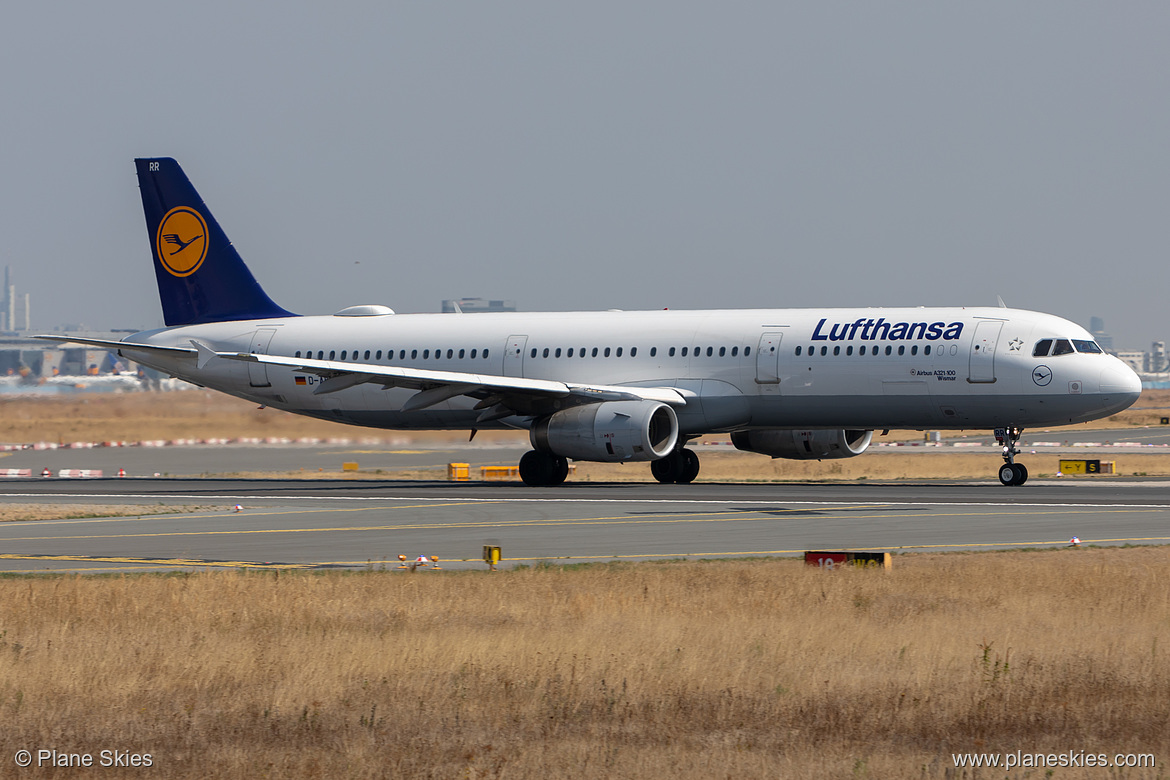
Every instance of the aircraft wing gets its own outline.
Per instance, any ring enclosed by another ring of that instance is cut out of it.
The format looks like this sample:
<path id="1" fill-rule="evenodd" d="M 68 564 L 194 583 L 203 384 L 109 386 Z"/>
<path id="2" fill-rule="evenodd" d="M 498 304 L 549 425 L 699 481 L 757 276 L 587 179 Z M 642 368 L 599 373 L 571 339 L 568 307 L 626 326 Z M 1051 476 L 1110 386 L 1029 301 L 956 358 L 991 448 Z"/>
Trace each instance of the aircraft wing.
<path id="1" fill-rule="evenodd" d="M 466 395 L 479 399 L 476 408 L 483 410 L 479 421 L 484 422 L 514 415 L 533 414 L 542 409 L 541 401 L 561 399 L 572 405 L 618 400 L 652 400 L 683 407 L 694 392 L 670 387 L 643 387 L 573 383 L 550 380 L 312 359 L 248 353 L 218 352 L 196 340 L 190 340 L 191 347 L 164 346 L 92 338 L 42 335 L 35 338 L 63 343 L 76 343 L 118 350 L 139 351 L 196 357 L 198 369 L 216 358 L 286 367 L 318 376 L 321 380 L 314 389 L 314 394 L 327 394 L 365 383 L 375 383 L 387 388 L 401 387 L 419 390 L 404 404 L 403 411 L 422 409 L 460 395 Z M 196 382 L 198 377 L 185 377 Z"/>
<path id="2" fill-rule="evenodd" d="M 413 388 L 421 391 L 404 404 L 404 411 L 424 408 L 459 395 L 468 395 L 492 402 L 483 408 L 500 405 L 509 409 L 522 409 L 526 404 L 509 402 L 511 397 L 520 396 L 565 399 L 577 404 L 616 400 L 651 400 L 678 406 L 686 405 L 688 392 L 669 387 L 640 387 L 570 383 L 551 380 L 402 367 L 245 353 L 216 352 L 192 339 L 202 366 L 212 357 L 286 367 L 316 375 L 323 380 L 314 390 L 314 395 L 333 392 L 369 382 L 389 387 Z"/>

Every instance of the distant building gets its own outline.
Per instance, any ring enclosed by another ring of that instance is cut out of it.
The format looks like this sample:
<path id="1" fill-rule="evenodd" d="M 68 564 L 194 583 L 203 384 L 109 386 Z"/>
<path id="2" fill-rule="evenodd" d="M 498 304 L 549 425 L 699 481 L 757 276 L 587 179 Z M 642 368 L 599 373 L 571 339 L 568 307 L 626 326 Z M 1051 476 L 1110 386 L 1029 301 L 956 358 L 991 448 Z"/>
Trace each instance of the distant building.
<path id="1" fill-rule="evenodd" d="M 456 300 L 443 300 L 441 311 L 445 313 L 452 313 L 459 311 L 466 313 L 499 312 L 515 312 L 517 309 L 514 301 L 502 300 L 487 300 L 480 298 L 464 298 Z"/>
<path id="2" fill-rule="evenodd" d="M 1113 353 L 1113 339 L 1111 335 L 1105 331 L 1104 321 L 1101 317 L 1090 317 L 1090 323 L 1089 330 L 1097 344 L 1103 348 L 1106 352 Z"/>
<path id="3" fill-rule="evenodd" d="M 1146 353 L 1139 351 L 1120 351 L 1115 353 L 1116 357 L 1129 366 L 1134 371 L 1139 374 L 1145 372 L 1146 357 Z"/>
<path id="4" fill-rule="evenodd" d="M 1152 343 L 1150 351 L 1147 354 L 1146 369 L 1146 373 L 1161 373 L 1170 370 L 1170 366 L 1167 362 L 1166 346 L 1164 341 L 1156 341 Z"/>
<path id="5" fill-rule="evenodd" d="M 16 293 L 15 286 L 11 281 L 11 267 L 5 266 L 4 284 L 0 301 L 0 331 L 10 332 L 25 331 L 31 330 L 30 303 L 30 297 L 28 293 L 18 297 Z"/>

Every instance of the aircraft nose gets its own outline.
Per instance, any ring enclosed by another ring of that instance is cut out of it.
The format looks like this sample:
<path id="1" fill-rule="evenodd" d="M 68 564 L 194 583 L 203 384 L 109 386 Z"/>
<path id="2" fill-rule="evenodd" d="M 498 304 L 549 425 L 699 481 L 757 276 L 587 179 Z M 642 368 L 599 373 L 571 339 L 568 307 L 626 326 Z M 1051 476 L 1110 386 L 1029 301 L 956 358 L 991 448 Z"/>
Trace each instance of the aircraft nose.
<path id="1" fill-rule="evenodd" d="M 1100 377 L 1100 393 L 1115 394 L 1130 399 L 1130 403 L 1136 401 L 1142 390 L 1141 381 L 1137 374 L 1127 366 L 1119 361 L 1115 364 L 1103 370 Z"/>

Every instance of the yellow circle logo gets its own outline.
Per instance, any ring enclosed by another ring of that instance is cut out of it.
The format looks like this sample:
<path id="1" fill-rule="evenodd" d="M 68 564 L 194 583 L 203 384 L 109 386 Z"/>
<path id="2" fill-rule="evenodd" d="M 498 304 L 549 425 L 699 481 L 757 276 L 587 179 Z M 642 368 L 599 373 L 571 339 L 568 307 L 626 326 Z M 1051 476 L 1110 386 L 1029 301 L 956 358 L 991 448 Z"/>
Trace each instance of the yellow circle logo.
<path id="1" fill-rule="evenodd" d="M 194 273 L 200 266 L 207 254 L 207 225 L 202 216 L 194 209 L 183 205 L 170 210 L 161 221 L 156 236 L 156 255 L 169 273 L 177 277 L 185 277 Z"/>

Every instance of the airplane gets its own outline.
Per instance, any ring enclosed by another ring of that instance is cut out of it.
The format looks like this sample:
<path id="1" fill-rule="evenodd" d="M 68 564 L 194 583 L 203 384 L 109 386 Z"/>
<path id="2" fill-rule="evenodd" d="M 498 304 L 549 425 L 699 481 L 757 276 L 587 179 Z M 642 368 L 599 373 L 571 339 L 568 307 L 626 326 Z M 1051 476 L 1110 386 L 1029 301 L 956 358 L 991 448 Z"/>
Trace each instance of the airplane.
<path id="1" fill-rule="evenodd" d="M 735 448 L 781 459 L 837 459 L 862 455 L 877 429 L 994 429 L 1003 448 L 999 479 L 1004 486 L 1024 485 L 1028 474 L 1016 446 L 1023 428 L 1081 423 L 1113 415 L 1131 406 L 1142 392 L 1139 378 L 1126 364 L 1104 352 L 1085 328 L 1050 314 L 1001 307 L 611 311 L 401 314 L 379 304 L 354 305 L 329 315 L 300 316 L 280 307 L 264 292 L 177 162 L 170 157 L 135 160 L 165 325 L 115 341 L 46 335 L 42 338 L 108 347 L 127 358 L 189 382 L 281 410 L 359 426 L 398 429 L 524 429 L 533 447 L 519 461 L 519 476 L 531 487 L 563 483 L 571 460 L 608 462 L 649 461 L 653 477 L 661 483 L 689 484 L 699 474 L 699 457 L 685 445 L 703 434 L 728 433 Z"/>

